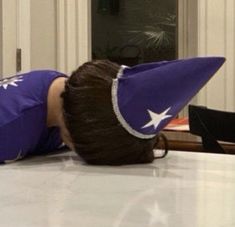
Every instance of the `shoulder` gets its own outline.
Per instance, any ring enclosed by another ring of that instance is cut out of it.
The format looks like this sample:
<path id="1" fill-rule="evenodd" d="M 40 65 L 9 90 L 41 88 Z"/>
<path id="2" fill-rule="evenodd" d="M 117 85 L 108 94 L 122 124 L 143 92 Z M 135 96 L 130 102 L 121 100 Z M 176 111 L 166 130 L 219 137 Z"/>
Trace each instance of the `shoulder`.
<path id="1" fill-rule="evenodd" d="M 36 70 L 17 76 L 19 77 L 27 83 L 27 82 L 35 84 L 41 83 L 46 85 L 50 84 L 53 80 L 59 77 L 65 77 L 66 75 L 58 71 L 50 70 Z"/>
<path id="2" fill-rule="evenodd" d="M 63 73 L 57 71 L 51 70 L 37 70 L 7 78 L 0 80 L 0 100 L 1 98 L 0 107 L 0 126 L 5 124 L 15 119 L 27 110 L 42 104 L 46 103 L 47 99 L 48 90 L 51 84 L 56 78 L 61 77 L 66 77 Z"/>
<path id="3" fill-rule="evenodd" d="M 34 70 L 36 71 L 31 71 L 26 73 L 20 74 L 13 76 L 1 79 L 0 80 L 0 94 L 4 94 L 16 91 L 21 89 L 25 87 L 30 87 L 30 85 L 44 84 L 45 85 L 50 84 L 55 78 L 60 77 L 65 77 L 66 75 L 60 72 L 52 70 Z"/>

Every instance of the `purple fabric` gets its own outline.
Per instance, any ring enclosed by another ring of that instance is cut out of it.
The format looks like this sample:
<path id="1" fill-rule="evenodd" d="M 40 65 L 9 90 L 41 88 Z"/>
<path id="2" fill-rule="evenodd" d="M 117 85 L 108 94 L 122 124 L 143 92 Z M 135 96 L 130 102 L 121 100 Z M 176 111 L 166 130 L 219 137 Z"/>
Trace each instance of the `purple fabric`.
<path id="1" fill-rule="evenodd" d="M 118 84 L 117 97 L 119 110 L 122 116 L 130 127 L 141 134 L 148 135 L 156 134 L 174 117 L 178 114 L 178 113 L 207 82 L 221 66 L 224 63 L 225 59 L 221 57 L 206 57 L 204 58 L 197 58 L 176 60 L 167 62 L 161 62 L 146 64 L 124 69 L 124 74 L 118 80 Z M 161 113 L 166 116 L 159 121 L 159 124 L 151 124 L 151 118 L 150 111 L 155 116 Z"/>
<path id="2" fill-rule="evenodd" d="M 39 71 L 34 71 L 2 80 L 0 80 L 0 162 L 5 162 L 21 158 L 31 154 L 40 154 L 52 151 L 59 147 L 62 142 L 60 137 L 58 128 L 47 128 L 46 124 L 47 112 L 47 96 L 49 87 L 54 79 L 60 76 L 65 76 L 61 73 L 56 71 L 43 70 Z"/>

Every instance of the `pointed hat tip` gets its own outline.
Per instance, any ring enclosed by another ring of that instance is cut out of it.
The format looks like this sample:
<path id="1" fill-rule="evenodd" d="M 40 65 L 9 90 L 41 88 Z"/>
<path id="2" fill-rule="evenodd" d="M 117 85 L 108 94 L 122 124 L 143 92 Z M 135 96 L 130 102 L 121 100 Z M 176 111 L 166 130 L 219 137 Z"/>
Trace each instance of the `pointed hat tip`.
<path id="1" fill-rule="evenodd" d="M 172 117 L 176 116 L 179 112 L 196 94 L 208 81 L 225 62 L 225 58 L 218 56 L 207 57 L 197 57 L 185 59 L 181 59 L 167 62 L 153 63 L 144 64 L 139 66 L 128 69 L 126 76 L 113 81 L 112 90 L 112 99 L 114 112 L 122 125 L 130 134 L 139 138 L 146 139 L 152 138 L 169 122 Z"/>
<path id="2" fill-rule="evenodd" d="M 207 61 L 211 61 L 220 65 L 222 65 L 226 60 L 226 58 L 221 56 L 209 56 L 207 57 L 200 57 L 198 58 L 205 59 Z"/>

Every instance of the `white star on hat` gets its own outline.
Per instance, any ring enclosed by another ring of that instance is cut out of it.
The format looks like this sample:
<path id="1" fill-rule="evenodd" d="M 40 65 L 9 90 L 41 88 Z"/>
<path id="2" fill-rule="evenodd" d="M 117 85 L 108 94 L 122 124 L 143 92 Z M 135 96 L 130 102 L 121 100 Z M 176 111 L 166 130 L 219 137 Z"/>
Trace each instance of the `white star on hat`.
<path id="1" fill-rule="evenodd" d="M 162 120 L 166 119 L 167 118 L 172 117 L 172 115 L 166 115 L 168 111 L 169 111 L 171 107 L 167 108 L 166 110 L 159 114 L 152 111 L 148 109 L 149 110 L 147 110 L 151 118 L 151 120 L 141 128 L 146 128 L 150 126 L 154 126 L 154 129 L 156 129 Z"/>

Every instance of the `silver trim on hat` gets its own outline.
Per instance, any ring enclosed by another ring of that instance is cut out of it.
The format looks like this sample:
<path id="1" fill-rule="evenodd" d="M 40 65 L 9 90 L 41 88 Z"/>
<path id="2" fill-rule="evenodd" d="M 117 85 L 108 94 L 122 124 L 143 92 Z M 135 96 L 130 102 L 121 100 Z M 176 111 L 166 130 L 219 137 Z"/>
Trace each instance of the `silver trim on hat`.
<path id="1" fill-rule="evenodd" d="M 118 86 L 118 78 L 122 75 L 121 73 L 117 79 L 113 79 L 111 91 L 112 101 L 113 109 L 118 120 L 125 129 L 132 135 L 139 138 L 144 139 L 150 139 L 156 136 L 156 134 L 153 134 L 149 135 L 143 134 L 137 131 L 131 127 L 123 117 L 118 106 L 118 100 L 117 96 Z M 124 67 L 122 70 L 123 71 Z"/>
<path id="2" fill-rule="evenodd" d="M 125 69 L 127 68 L 131 68 L 125 65 L 121 65 L 119 70 L 117 74 L 117 78 L 121 78 Z"/>

